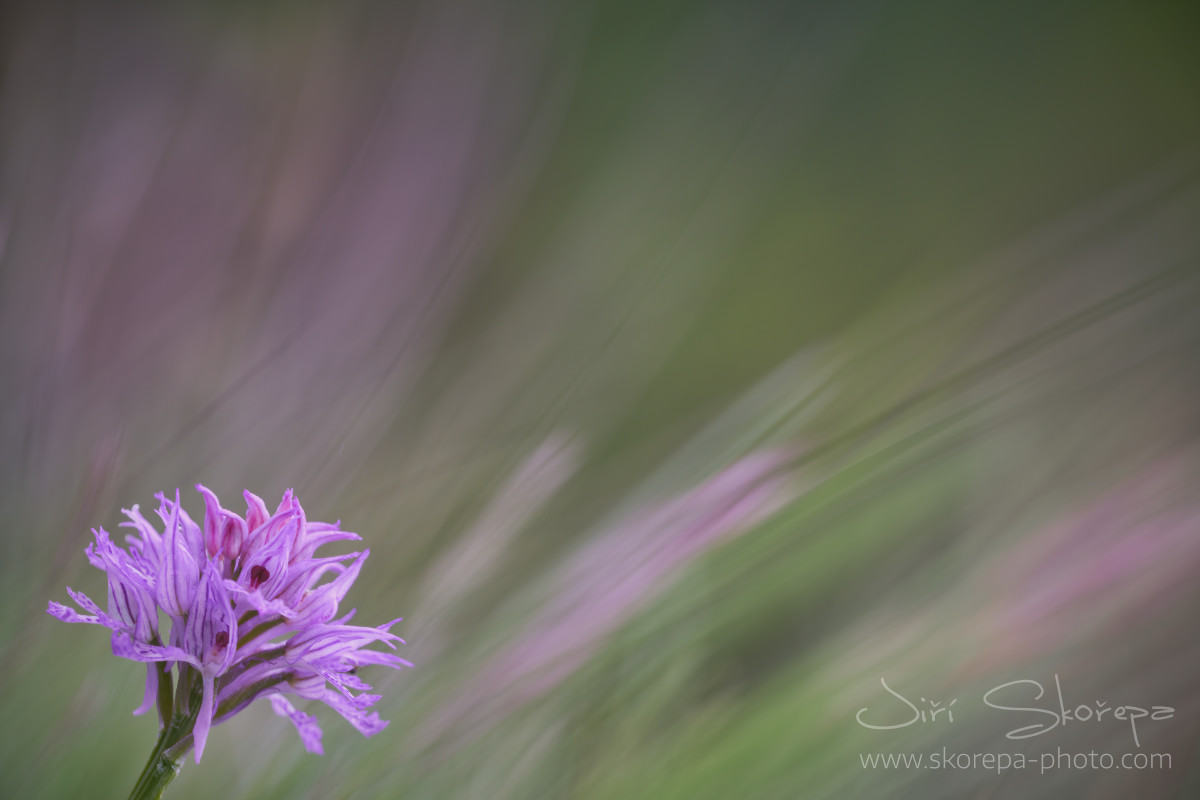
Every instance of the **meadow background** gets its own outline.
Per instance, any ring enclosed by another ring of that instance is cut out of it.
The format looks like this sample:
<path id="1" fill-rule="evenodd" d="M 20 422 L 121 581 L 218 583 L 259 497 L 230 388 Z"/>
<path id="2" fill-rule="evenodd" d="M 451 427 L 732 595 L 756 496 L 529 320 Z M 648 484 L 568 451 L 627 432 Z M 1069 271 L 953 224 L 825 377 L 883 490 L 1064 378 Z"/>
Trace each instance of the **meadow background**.
<path id="1" fill-rule="evenodd" d="M 248 487 L 271 502 L 293 486 L 313 519 L 343 521 L 373 552 L 347 602 L 369 623 L 399 616 L 413 670 L 370 676 L 391 727 L 368 741 L 324 708 L 326 756 L 310 756 L 264 701 L 213 732 L 202 765 L 186 764 L 167 798 L 1187 798 L 1200 796 L 1200 403 L 1200 25 L 1189 3 L 1081 2 L 445 1 L 393 3 L 6 3 L 0 17 L 0 796 L 18 798 L 125 797 L 157 735 L 151 718 L 130 716 L 141 697 L 142 667 L 110 656 L 103 631 L 60 624 L 44 612 L 70 586 L 102 596 L 104 578 L 82 556 L 93 525 L 115 532 L 121 509 L 178 487 L 199 516 L 198 480 L 229 499 Z M 1126 725 L 1082 724 L 1019 743 L 977 700 L 990 686 L 1027 677 L 1051 686 L 1056 673 L 1076 702 L 1175 706 L 1176 719 L 1139 727 L 1143 751 L 1171 753 L 1172 769 L 1138 772 L 869 771 L 862 752 L 1134 751 Z M 853 721 L 858 708 L 882 702 L 879 678 L 915 697 L 958 698 L 955 723 L 870 732 Z"/>

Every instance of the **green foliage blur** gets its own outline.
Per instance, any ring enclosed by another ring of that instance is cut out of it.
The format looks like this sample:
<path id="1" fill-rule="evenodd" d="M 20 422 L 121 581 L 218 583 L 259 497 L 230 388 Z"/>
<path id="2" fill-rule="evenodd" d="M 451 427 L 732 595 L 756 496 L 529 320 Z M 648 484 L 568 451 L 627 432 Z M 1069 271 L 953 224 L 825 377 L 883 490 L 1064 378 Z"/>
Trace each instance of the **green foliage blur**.
<path id="1" fill-rule="evenodd" d="M 82 553 L 93 525 L 115 532 L 120 509 L 180 485 L 195 517 L 202 511 L 191 484 L 273 498 L 293 486 L 313 519 L 341 519 L 372 551 L 348 602 L 366 625 L 397 617 L 414 670 L 372 676 L 389 729 L 368 741 L 322 706 L 326 756 L 311 756 L 264 701 L 213 731 L 202 765 L 186 763 L 167 798 L 672 798 L 1195 797 L 1197 789 L 1197 480 L 1200 58 L 1196 12 L 1186 3 L 448 2 L 418 4 L 11 4 L 0 22 L 0 494 L 5 512 L 0 589 L 0 795 L 17 798 L 125 797 L 156 737 L 152 718 L 129 716 L 141 697 L 142 666 L 111 657 L 103 631 L 58 623 L 43 611 L 70 586 L 101 598 L 105 587 Z M 1083 699 L 1175 706 L 1178 719 L 1143 731 L 1145 749 L 1174 754 L 1169 772 L 953 773 L 863 769 L 861 752 L 1131 749 L 1124 726 L 1076 726 L 1034 743 L 1005 740 L 1006 722 L 977 709 L 986 688 L 1023 677 L 1050 683 L 1057 672 Z M 960 698 L 958 722 L 880 734 L 855 724 L 857 709 L 881 701 L 879 677 L 919 695 Z M 715 482 L 763 453 L 778 460 L 732 522 L 706 503 Z"/>

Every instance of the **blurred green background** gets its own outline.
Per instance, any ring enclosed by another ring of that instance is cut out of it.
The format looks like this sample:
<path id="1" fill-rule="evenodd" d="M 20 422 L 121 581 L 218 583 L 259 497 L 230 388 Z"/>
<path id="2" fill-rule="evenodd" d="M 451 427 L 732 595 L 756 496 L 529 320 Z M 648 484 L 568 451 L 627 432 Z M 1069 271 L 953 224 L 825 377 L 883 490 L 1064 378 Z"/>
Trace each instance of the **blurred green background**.
<path id="1" fill-rule="evenodd" d="M 399 616 L 413 670 L 372 676 L 389 729 L 368 741 L 322 707 L 327 755 L 311 756 L 262 702 L 215 730 L 201 765 L 186 764 L 167 798 L 1143 798 L 1200 796 L 1198 395 L 1200 327 L 1200 25 L 1188 3 L 443 2 L 431 3 L 9 3 L 0 14 L 0 484 L 6 523 L 0 538 L 0 795 L 20 798 L 125 797 L 157 735 L 152 720 L 129 715 L 141 698 L 142 667 L 110 656 L 104 632 L 60 624 L 43 612 L 69 585 L 99 597 L 105 584 L 81 553 L 95 525 L 115 532 L 120 509 L 179 485 L 198 516 L 197 480 L 228 497 L 248 488 L 269 500 L 294 486 L 312 519 L 342 520 L 373 552 L 347 602 L 367 625 Z M 1026 677 L 1051 686 L 1057 673 L 1074 701 L 1175 707 L 1175 719 L 1140 726 L 1141 748 L 1118 722 L 1069 725 L 1035 740 L 1005 739 L 1014 722 L 979 702 L 987 688 Z M 867 770 L 861 754 L 937 752 L 1169 752 L 1169 770 Z M 886 705 L 879 678 L 911 696 L 957 700 L 955 721 L 881 732 L 855 724 L 859 708 Z"/>

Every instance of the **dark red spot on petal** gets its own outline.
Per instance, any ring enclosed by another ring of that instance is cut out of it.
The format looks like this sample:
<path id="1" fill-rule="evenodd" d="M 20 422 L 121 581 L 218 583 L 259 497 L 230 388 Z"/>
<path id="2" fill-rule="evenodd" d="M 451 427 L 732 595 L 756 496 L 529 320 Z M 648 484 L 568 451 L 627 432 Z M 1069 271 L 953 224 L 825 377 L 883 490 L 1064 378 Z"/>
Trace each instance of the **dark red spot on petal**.
<path id="1" fill-rule="evenodd" d="M 256 565 L 250 569 L 250 589 L 257 589 L 263 583 L 270 578 L 270 573 L 263 565 Z"/>
<path id="2" fill-rule="evenodd" d="M 215 635 L 214 642 L 214 649 L 221 649 L 227 646 L 229 642 L 229 635 L 227 631 L 220 631 Z"/>

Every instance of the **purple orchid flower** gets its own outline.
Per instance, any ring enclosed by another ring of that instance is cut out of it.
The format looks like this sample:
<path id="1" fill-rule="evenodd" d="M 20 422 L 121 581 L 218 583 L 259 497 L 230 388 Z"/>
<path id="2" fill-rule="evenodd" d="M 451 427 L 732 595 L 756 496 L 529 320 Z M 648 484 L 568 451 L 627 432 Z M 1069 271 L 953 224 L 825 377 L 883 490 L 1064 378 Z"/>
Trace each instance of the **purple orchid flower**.
<path id="1" fill-rule="evenodd" d="M 335 620 L 339 607 L 370 551 L 316 558 L 315 551 L 325 543 L 362 538 L 333 524 L 310 522 L 290 489 L 273 515 L 260 498 L 245 491 L 246 517 L 222 507 L 215 493 L 197 484 L 206 504 L 203 525 L 197 525 L 181 506 L 177 490 L 173 500 L 159 493 L 162 534 L 141 514 L 137 505 L 126 511 L 129 549 L 118 547 L 103 529 L 93 530 L 95 541 L 86 550 L 90 562 L 108 577 L 108 612 L 83 594 L 68 587 L 67 592 L 84 613 L 51 601 L 48 613 L 65 622 L 98 624 L 110 629 L 113 654 L 148 665 L 145 696 L 135 714 L 145 713 L 157 703 L 162 733 L 155 757 L 178 759 L 191 747 L 200 762 L 211 727 L 232 717 L 256 699 L 268 696 L 275 713 L 291 720 L 308 751 L 322 754 L 321 731 L 315 718 L 297 709 L 285 695 L 325 702 L 367 737 L 379 732 L 388 724 L 369 708 L 380 698 L 355 674 L 361 666 L 378 665 L 398 669 L 412 664 L 394 654 L 365 648 L 379 641 L 394 649 L 403 640 L 388 631 L 399 619 L 376 628 L 347 625 L 353 611 Z M 159 610 L 170 619 L 170 632 L 164 637 L 159 627 Z"/>

